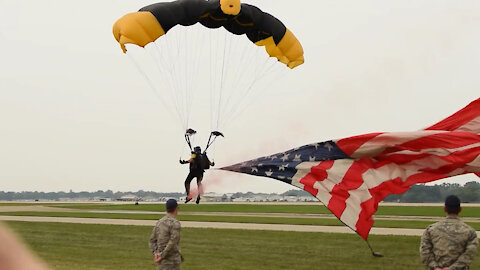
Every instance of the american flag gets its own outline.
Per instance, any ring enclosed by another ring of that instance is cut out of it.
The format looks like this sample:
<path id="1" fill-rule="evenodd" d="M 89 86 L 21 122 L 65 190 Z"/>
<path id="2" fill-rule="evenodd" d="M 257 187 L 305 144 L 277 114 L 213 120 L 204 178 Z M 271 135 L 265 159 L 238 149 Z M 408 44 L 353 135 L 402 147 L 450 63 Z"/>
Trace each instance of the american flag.
<path id="1" fill-rule="evenodd" d="M 373 216 L 382 200 L 390 194 L 399 194 L 408 190 L 414 184 L 425 183 L 448 177 L 475 172 L 480 177 L 480 98 L 448 118 L 424 130 L 412 132 L 384 133 L 374 133 L 306 145 L 273 155 L 259 158 L 222 168 L 224 170 L 273 178 L 300 188 L 310 193 L 326 205 L 336 217 L 366 240 L 374 221 Z"/>

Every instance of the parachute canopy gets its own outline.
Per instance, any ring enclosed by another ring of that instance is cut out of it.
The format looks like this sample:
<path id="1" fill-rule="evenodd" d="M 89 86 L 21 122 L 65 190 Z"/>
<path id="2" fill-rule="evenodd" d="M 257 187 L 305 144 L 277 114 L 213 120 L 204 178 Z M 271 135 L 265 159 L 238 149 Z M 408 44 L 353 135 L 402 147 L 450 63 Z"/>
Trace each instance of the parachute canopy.
<path id="1" fill-rule="evenodd" d="M 222 27 L 232 34 L 239 35 L 246 35 L 250 41 L 259 46 L 264 46 L 266 51 L 271 57 L 275 57 L 290 68 L 294 68 L 304 63 L 303 50 L 302 46 L 294 35 L 280 20 L 252 5 L 241 4 L 239 0 L 177 0 L 179 1 L 157 3 L 142 8 L 137 12 L 127 14 L 118 20 L 113 27 L 113 34 L 124 52 L 126 52 L 125 44 L 133 44 L 143 47 L 164 35 L 171 29 L 178 25 L 189 26 L 199 23 L 208 28 L 218 28 Z"/>
<path id="2" fill-rule="evenodd" d="M 127 14 L 116 21 L 113 27 L 113 34 L 123 51 L 133 63 L 168 113 L 179 120 L 179 126 L 190 149 L 199 135 L 205 134 L 208 138 L 206 149 L 219 137 L 223 137 L 222 133 L 230 123 L 246 111 L 247 107 L 261 99 L 260 95 L 268 95 L 276 89 L 276 84 L 304 62 L 302 46 L 290 30 L 278 19 L 254 6 L 242 3 L 238 0 L 176 0 L 178 1 L 157 3 L 142 8 L 137 12 Z M 207 122 L 210 114 L 210 134 L 201 132 L 197 135 L 191 127 L 199 128 L 204 131 L 203 121 Z M 211 109 L 207 112 L 208 103 Z"/>

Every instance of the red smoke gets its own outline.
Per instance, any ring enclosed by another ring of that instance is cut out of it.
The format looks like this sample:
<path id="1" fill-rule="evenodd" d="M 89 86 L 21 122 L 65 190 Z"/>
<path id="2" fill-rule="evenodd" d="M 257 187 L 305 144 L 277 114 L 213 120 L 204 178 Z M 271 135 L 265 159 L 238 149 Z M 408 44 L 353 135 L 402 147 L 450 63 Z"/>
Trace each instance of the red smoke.
<path id="1" fill-rule="evenodd" d="M 201 195 L 202 195 L 206 192 L 207 192 L 213 187 L 217 187 L 222 186 L 222 177 L 226 172 L 218 170 L 211 170 L 205 174 L 204 178 L 201 183 L 200 194 Z M 196 185 L 194 181 L 192 181 L 189 195 L 188 196 L 189 199 L 195 198 L 198 196 L 199 192 L 198 186 Z"/>

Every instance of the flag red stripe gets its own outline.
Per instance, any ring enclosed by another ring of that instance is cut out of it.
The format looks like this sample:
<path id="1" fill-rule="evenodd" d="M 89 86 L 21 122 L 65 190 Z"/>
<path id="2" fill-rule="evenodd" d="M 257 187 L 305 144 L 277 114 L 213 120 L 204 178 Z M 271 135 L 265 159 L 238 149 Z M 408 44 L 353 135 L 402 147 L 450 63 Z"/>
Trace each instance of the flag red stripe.
<path id="1" fill-rule="evenodd" d="M 359 215 L 359 218 L 356 224 L 356 231 L 360 236 L 366 240 L 367 240 L 368 236 L 369 233 L 374 222 L 373 215 L 377 210 L 378 208 L 378 203 L 376 203 L 375 198 L 373 198 L 373 197 L 368 200 L 360 204 L 362 210 Z"/>
<path id="2" fill-rule="evenodd" d="M 440 130 L 453 131 L 471 121 L 480 115 L 480 98 L 467 105 L 466 107 L 447 118 L 434 125 L 430 127 L 426 128 L 426 130 Z"/>
<path id="3" fill-rule="evenodd" d="M 309 173 L 302 178 L 299 182 L 304 185 L 304 190 L 310 193 L 314 196 L 317 196 L 318 192 L 318 189 L 314 188 L 314 184 L 318 181 L 322 181 L 326 179 L 328 175 L 327 176 L 326 170 L 330 169 L 333 166 L 334 162 L 333 160 L 328 160 L 330 161 L 325 161 L 321 162 L 317 165 L 312 167 L 310 173 Z M 326 203 L 328 202 L 323 202 Z"/>
<path id="4" fill-rule="evenodd" d="M 337 146 L 346 154 L 350 156 L 352 154 L 362 145 L 370 140 L 383 133 L 369 133 L 371 134 L 360 135 L 342 139 L 336 142 Z"/>
<path id="5" fill-rule="evenodd" d="M 363 180 L 362 175 L 368 168 L 368 166 L 364 166 L 361 161 L 355 161 L 350 167 L 347 171 L 343 177 L 342 181 L 334 187 L 330 193 L 332 196 L 328 204 L 328 208 L 338 217 L 342 217 L 341 216 L 346 207 L 346 200 L 350 197 L 349 190 L 354 190 L 359 188 L 363 184 Z"/>
<path id="6" fill-rule="evenodd" d="M 417 153 L 409 154 L 405 154 L 397 153 L 399 154 L 381 155 L 379 156 L 375 159 L 382 160 L 387 160 L 395 163 L 400 165 L 402 164 L 406 164 L 414 160 L 421 159 L 429 156 L 431 155 L 427 153 L 415 154 Z"/>
<path id="7" fill-rule="evenodd" d="M 452 149 L 466 146 L 480 142 L 480 137 L 479 135 L 467 132 L 447 132 L 443 133 L 435 134 L 425 136 L 396 146 L 395 147 L 399 149 L 416 151 L 420 150 L 438 148 L 448 148 Z"/>
<path id="8" fill-rule="evenodd" d="M 442 156 L 438 157 L 448 162 L 453 164 L 451 165 L 457 165 L 458 168 L 459 164 L 459 162 L 462 167 L 476 159 L 479 155 L 480 151 L 480 146 L 476 147 L 468 148 L 467 149 L 456 151 L 447 156 Z"/>

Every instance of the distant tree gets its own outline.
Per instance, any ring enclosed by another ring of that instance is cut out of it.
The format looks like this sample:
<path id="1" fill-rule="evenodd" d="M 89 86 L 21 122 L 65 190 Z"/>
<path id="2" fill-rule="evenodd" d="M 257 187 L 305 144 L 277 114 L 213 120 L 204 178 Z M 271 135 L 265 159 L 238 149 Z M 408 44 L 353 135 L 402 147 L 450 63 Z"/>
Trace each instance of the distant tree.
<path id="1" fill-rule="evenodd" d="M 307 196 L 311 195 L 307 192 L 303 190 L 297 189 L 293 189 L 288 191 L 287 191 L 281 194 L 281 195 L 286 196 L 296 196 L 298 197 L 303 196 Z"/>

